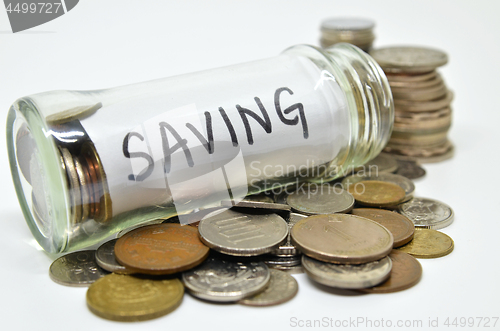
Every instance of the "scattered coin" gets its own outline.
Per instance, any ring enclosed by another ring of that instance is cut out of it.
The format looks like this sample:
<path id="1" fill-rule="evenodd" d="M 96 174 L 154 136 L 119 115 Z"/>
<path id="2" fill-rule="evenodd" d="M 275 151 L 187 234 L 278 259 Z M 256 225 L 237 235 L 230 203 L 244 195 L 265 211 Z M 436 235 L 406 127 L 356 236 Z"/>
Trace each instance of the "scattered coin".
<path id="1" fill-rule="evenodd" d="M 264 255 L 266 256 L 262 256 L 264 263 L 269 266 L 267 267 L 279 266 L 283 266 L 288 267 L 293 266 L 300 265 L 301 261 L 301 259 L 300 255 L 289 256 L 285 257 L 280 257 L 269 255 Z"/>
<path id="2" fill-rule="evenodd" d="M 347 213 L 353 208 L 355 200 L 350 193 L 340 188 L 328 185 L 319 185 L 317 186 L 310 186 L 304 190 L 300 189 L 290 194 L 287 198 L 287 203 L 291 206 L 293 210 L 306 215 L 342 213 Z"/>
<path id="3" fill-rule="evenodd" d="M 114 252 L 114 247 L 117 239 L 113 239 L 101 245 L 96 251 L 95 255 L 97 264 L 103 269 L 109 272 L 112 272 L 120 274 L 129 274 L 133 272 L 124 266 L 118 263 L 116 260 Z"/>
<path id="4" fill-rule="evenodd" d="M 81 287 L 88 286 L 100 278 L 108 274 L 107 272 L 99 267 L 96 262 L 94 250 L 87 250 L 83 251 L 80 251 L 67 254 L 55 260 L 51 265 L 49 269 L 49 273 L 50 277 L 53 281 L 62 285 Z"/>
<path id="5" fill-rule="evenodd" d="M 404 246 L 398 248 L 398 250 L 409 254 L 417 258 L 438 258 L 447 255 L 453 251 L 454 247 L 454 242 L 450 237 L 443 233 L 432 229 L 416 228 L 413 240 Z"/>
<path id="6" fill-rule="evenodd" d="M 403 215 L 399 214 L 395 212 L 381 209 L 361 208 L 353 209 L 352 214 L 358 216 L 367 218 L 387 228 L 392 233 L 394 240 L 393 247 L 399 247 L 411 241 L 413 237 L 415 229 L 413 222 Z"/>
<path id="7" fill-rule="evenodd" d="M 242 200 L 236 204 L 230 200 L 224 200 L 220 203 L 222 207 L 232 208 L 233 207 L 242 208 L 246 208 L 265 209 L 277 211 L 290 211 L 290 207 L 286 205 L 272 202 L 271 203 L 267 202 L 255 201 L 246 200 Z"/>
<path id="8" fill-rule="evenodd" d="M 405 192 L 405 197 L 403 201 L 407 201 L 413 198 L 415 187 L 413 182 L 407 178 L 399 175 L 388 173 L 381 173 L 377 174 L 360 176 L 358 175 L 354 175 L 347 177 L 342 180 L 342 185 L 347 191 L 351 185 L 364 181 L 372 180 L 377 181 L 382 181 L 395 184 L 401 187 Z"/>
<path id="9" fill-rule="evenodd" d="M 290 233 L 291 229 L 295 223 L 304 218 L 308 216 L 296 213 L 291 213 L 290 218 L 288 222 L 289 233 L 288 233 L 286 242 L 269 253 L 278 256 L 292 256 L 300 254 L 297 250 L 295 246 L 291 243 L 291 237 Z"/>
<path id="10" fill-rule="evenodd" d="M 304 255 L 302 258 L 302 265 L 309 277 L 320 284 L 333 287 L 347 289 L 357 289 L 371 287 L 381 283 L 388 279 L 392 267 L 392 263 L 390 257 L 385 257 L 380 260 L 358 265 L 327 263 L 313 259 Z"/>
<path id="11" fill-rule="evenodd" d="M 417 179 L 422 177 L 426 175 L 426 171 L 414 161 L 410 161 L 398 160 L 399 167 L 395 174 L 403 176 L 409 179 Z"/>
<path id="12" fill-rule="evenodd" d="M 140 278 L 128 275 L 110 274 L 91 285 L 87 292 L 87 304 L 90 310 L 95 314 L 106 319 L 118 321 L 141 321 L 156 318 L 167 314 L 176 309 L 182 301 L 184 290 L 182 283 L 177 279 L 160 279 L 156 280 L 150 279 Z"/>
<path id="13" fill-rule="evenodd" d="M 349 191 L 354 197 L 357 203 L 362 205 L 380 207 L 394 206 L 405 200 L 405 191 L 399 186 L 392 183 L 380 181 L 362 181 L 349 187 Z"/>
<path id="14" fill-rule="evenodd" d="M 124 229 L 117 233 L 117 238 L 119 238 L 123 236 L 123 235 L 136 229 L 141 228 L 145 226 L 156 224 L 159 224 L 165 221 L 166 220 L 161 219 L 157 219 L 155 220 L 154 220 L 143 223 Z"/>
<path id="15" fill-rule="evenodd" d="M 208 247 L 225 254 L 239 256 L 252 256 L 259 255 L 270 252 L 276 248 L 286 240 L 288 233 L 288 226 L 285 220 L 276 214 L 272 213 L 257 214 L 249 214 L 231 210 L 227 210 L 213 216 L 209 215 L 201 221 L 198 228 L 201 239 Z"/>
<path id="16" fill-rule="evenodd" d="M 304 270 L 301 264 L 300 265 L 292 266 L 273 266 L 269 268 L 280 270 L 289 274 L 300 274 L 304 273 Z"/>
<path id="17" fill-rule="evenodd" d="M 396 46 L 394 47 L 387 47 L 374 50 L 370 53 L 371 55 L 385 71 L 398 73 L 403 72 L 407 73 L 411 72 L 426 73 L 432 71 L 448 62 L 448 57 L 445 53 L 435 49 L 420 47 Z"/>
<path id="18" fill-rule="evenodd" d="M 179 224 L 157 224 L 139 228 L 126 234 L 117 241 L 115 245 L 115 255 L 118 262 L 133 271 L 139 273 L 159 275 L 170 274 L 190 269 L 201 263 L 208 256 L 209 248 L 202 243 L 199 238 L 197 229 L 190 226 L 183 226 Z"/>
<path id="19" fill-rule="evenodd" d="M 270 269 L 270 279 L 266 288 L 261 292 L 249 297 L 242 299 L 237 303 L 250 306 L 270 306 L 280 304 L 290 300 L 298 293 L 298 283 L 293 277 L 282 271 Z"/>
<path id="20" fill-rule="evenodd" d="M 415 258 L 410 255 L 394 249 L 389 255 L 389 257 L 392 261 L 392 269 L 389 278 L 384 282 L 374 287 L 362 289 L 359 291 L 370 293 L 390 293 L 405 290 L 417 284 L 421 278 L 422 272 L 422 266 Z"/>
<path id="21" fill-rule="evenodd" d="M 292 229 L 291 233 L 292 241 L 302 253 L 320 261 L 335 263 L 352 264 L 360 264 L 375 261 L 387 256 L 392 249 L 393 245 L 393 236 L 386 228 L 368 219 L 348 214 L 332 214 L 328 215 L 321 215 L 311 216 L 297 222 Z"/>
<path id="22" fill-rule="evenodd" d="M 264 194 L 257 194 L 255 195 L 249 195 L 244 198 L 243 201 L 251 201 L 269 203 L 274 203 L 274 201 L 272 197 L 268 195 Z"/>
<path id="23" fill-rule="evenodd" d="M 377 175 L 381 173 L 392 173 L 396 171 L 398 167 L 397 161 L 392 155 L 385 153 L 380 153 L 379 155 L 362 166 L 359 167 L 354 170 L 356 172 L 361 172 L 362 175 Z"/>
<path id="24" fill-rule="evenodd" d="M 413 222 L 416 227 L 432 229 L 441 229 L 449 225 L 453 222 L 454 214 L 452 209 L 448 205 L 436 200 L 425 198 L 413 198 L 413 199 L 399 206 L 399 212 Z"/>
<path id="25" fill-rule="evenodd" d="M 182 274 L 182 279 L 184 284 L 188 290 L 193 296 L 210 301 L 221 302 L 234 302 L 262 291 L 268 283 L 270 278 L 270 273 L 268 267 L 262 262 L 252 262 L 236 261 L 215 255 L 210 257 L 203 263 L 194 269 L 187 271 Z"/>

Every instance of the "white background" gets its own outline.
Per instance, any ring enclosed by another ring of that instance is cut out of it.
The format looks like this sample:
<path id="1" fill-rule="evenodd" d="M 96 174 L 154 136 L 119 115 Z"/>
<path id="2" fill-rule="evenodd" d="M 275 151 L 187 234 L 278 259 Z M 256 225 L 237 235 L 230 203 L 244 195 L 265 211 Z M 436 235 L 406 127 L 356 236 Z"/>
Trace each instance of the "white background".
<path id="1" fill-rule="evenodd" d="M 12 34 L 4 7 L 0 9 L 0 118 L 5 119 L 10 105 L 16 98 L 39 92 L 58 89 L 86 90 L 111 87 L 273 56 L 295 43 L 318 44 L 320 21 L 329 16 L 359 16 L 376 20 L 376 46 L 403 44 L 422 45 L 439 48 L 449 53 L 450 63 L 440 70 L 449 86 L 455 92 L 453 125 L 450 135 L 457 150 L 452 160 L 425 166 L 428 176 L 416 182 L 418 196 L 436 198 L 452 206 L 455 212 L 455 223 L 442 230 L 455 240 L 455 250 L 451 255 L 438 259 L 420 260 L 424 271 L 420 284 L 403 292 L 381 295 L 353 295 L 343 292 L 327 291 L 315 285 L 304 275 L 295 275 L 300 287 L 298 295 L 289 303 L 269 308 L 253 308 L 236 305 L 209 304 L 185 295 L 183 304 L 173 313 L 153 321 L 129 324 L 107 321 L 93 315 L 86 307 L 85 288 L 70 288 L 53 283 L 47 274 L 52 259 L 37 248 L 24 220 L 15 195 L 7 159 L 4 124 L 0 136 L 1 217 L 0 246 L 1 273 L 0 320 L 3 330 L 109 330 L 120 329 L 195 330 L 273 330 L 293 329 L 290 318 L 311 319 L 331 318 L 338 320 L 361 317 L 377 320 L 423 320 L 424 325 L 437 318 L 441 327 L 447 317 L 500 317 L 500 272 L 498 252 L 498 236 L 500 232 L 498 209 L 499 120 L 500 66 L 499 20 L 500 2 L 496 1 L 247 1 L 115 1 L 82 0 L 73 10 L 58 19 L 21 33 Z"/>

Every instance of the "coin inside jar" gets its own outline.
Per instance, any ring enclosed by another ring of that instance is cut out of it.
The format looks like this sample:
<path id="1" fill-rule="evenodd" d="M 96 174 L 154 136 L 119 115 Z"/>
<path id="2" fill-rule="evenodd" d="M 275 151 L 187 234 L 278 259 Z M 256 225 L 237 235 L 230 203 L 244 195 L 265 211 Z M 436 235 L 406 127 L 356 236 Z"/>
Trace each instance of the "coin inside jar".
<path id="1" fill-rule="evenodd" d="M 209 252 L 209 248 L 200 241 L 197 229 L 190 226 L 183 226 L 179 224 L 167 223 L 161 224 L 151 225 L 139 228 L 127 233 L 117 240 L 115 247 L 115 255 L 118 262 L 135 272 L 139 273 L 159 275 L 170 274 L 186 270 L 196 266 L 205 260 Z"/>
<path id="2" fill-rule="evenodd" d="M 297 222 L 292 229 L 291 234 L 292 241 L 300 251 L 304 254 L 321 261 L 333 263 L 352 264 L 360 264 L 379 260 L 389 254 L 393 246 L 393 237 L 389 230 L 375 222 L 368 219 L 357 216 L 345 214 L 332 214 L 328 215 L 321 215 L 311 216 Z"/>

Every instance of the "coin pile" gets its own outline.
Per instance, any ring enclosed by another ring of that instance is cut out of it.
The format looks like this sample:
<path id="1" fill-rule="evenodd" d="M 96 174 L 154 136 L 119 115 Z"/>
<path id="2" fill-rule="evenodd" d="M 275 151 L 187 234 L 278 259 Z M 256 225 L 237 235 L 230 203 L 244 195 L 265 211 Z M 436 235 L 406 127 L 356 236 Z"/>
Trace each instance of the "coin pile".
<path id="1" fill-rule="evenodd" d="M 452 117 L 451 102 L 454 96 L 448 89 L 441 76 L 435 69 L 449 62 L 445 52 L 430 48 L 401 46 L 403 47 L 387 47 L 374 50 L 370 53 L 383 69 L 387 76 L 394 97 L 395 111 L 394 127 L 392 135 L 384 151 L 395 155 L 402 159 L 417 160 L 423 163 L 437 162 L 453 157 L 453 146 L 447 137 L 451 124 Z"/>
<path id="2" fill-rule="evenodd" d="M 320 28 L 321 30 L 321 35 L 320 44 L 324 49 L 337 43 L 345 42 L 357 46 L 366 52 L 370 50 L 375 37 L 373 30 L 375 23 L 370 20 L 362 18 L 330 18 L 323 21 Z"/>
<path id="3" fill-rule="evenodd" d="M 181 304 L 185 289 L 191 295 L 205 301 L 231 303 L 254 306 L 269 306 L 283 303 L 293 298 L 298 290 L 298 283 L 291 274 L 304 272 L 314 281 L 323 286 L 362 291 L 369 293 L 386 293 L 404 290 L 418 284 L 423 268 L 415 258 L 434 258 L 449 254 L 453 249 L 453 240 L 437 230 L 451 224 L 454 212 L 447 205 L 431 199 L 413 198 L 414 185 L 408 178 L 383 172 L 377 176 L 356 174 L 338 182 L 297 186 L 295 191 L 289 194 L 265 195 L 251 196 L 237 204 L 222 201 L 220 206 L 189 214 L 190 225 L 180 225 L 178 216 L 156 221 L 119 234 L 119 238 L 104 243 L 95 251 L 81 251 L 68 254 L 54 261 L 49 270 L 50 277 L 57 283 L 73 286 L 90 286 L 87 292 L 87 306 L 95 314 L 106 319 L 122 321 L 139 321 L 160 317 L 176 309 Z M 365 194 L 359 194 L 352 188 L 365 186 Z M 365 204 L 379 208 L 364 208 Z M 230 209 L 221 207 L 231 205 Z"/>

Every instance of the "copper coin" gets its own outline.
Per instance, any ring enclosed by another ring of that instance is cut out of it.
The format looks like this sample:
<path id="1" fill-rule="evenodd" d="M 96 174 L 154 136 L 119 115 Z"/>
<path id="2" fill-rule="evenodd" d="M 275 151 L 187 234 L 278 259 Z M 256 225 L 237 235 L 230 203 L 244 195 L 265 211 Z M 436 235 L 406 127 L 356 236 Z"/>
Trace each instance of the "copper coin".
<path id="1" fill-rule="evenodd" d="M 368 206 L 381 207 L 393 206 L 403 201 L 405 197 L 405 191 L 399 186 L 392 183 L 380 181 L 362 181 L 350 186 L 348 190 L 359 204 Z"/>
<path id="2" fill-rule="evenodd" d="M 354 264 L 361 264 L 379 260 L 388 255 L 392 249 L 393 245 L 393 237 L 389 230 L 375 222 L 368 219 L 357 216 L 346 214 L 330 214 L 328 215 L 318 215 L 305 218 L 297 222 L 293 227 L 291 231 L 291 239 L 293 244 L 304 254 L 321 261 L 333 263 Z"/>
<path id="3" fill-rule="evenodd" d="M 197 228 L 189 226 L 182 226 L 178 224 L 164 223 L 166 224 L 156 224 L 142 227 L 127 233 L 117 240 L 115 247 L 115 255 L 118 262 L 136 272 L 140 273 L 157 275 L 170 274 L 190 269 L 198 265 L 206 259 L 210 249 L 200 241 Z"/>
<path id="4" fill-rule="evenodd" d="M 410 255 L 394 249 L 389 255 L 392 261 L 392 269 L 388 280 L 377 286 L 358 290 L 360 291 L 370 293 L 390 293 L 404 290 L 413 286 L 419 282 L 422 274 L 422 268 L 420 263 L 415 258 Z"/>
<path id="5" fill-rule="evenodd" d="M 415 229 L 414 223 L 406 217 L 398 213 L 391 211 L 381 209 L 361 208 L 352 209 L 352 214 L 358 216 L 367 218 L 387 228 L 392 234 L 394 238 L 394 242 L 393 247 L 399 247 L 411 241 L 414 235 Z"/>

